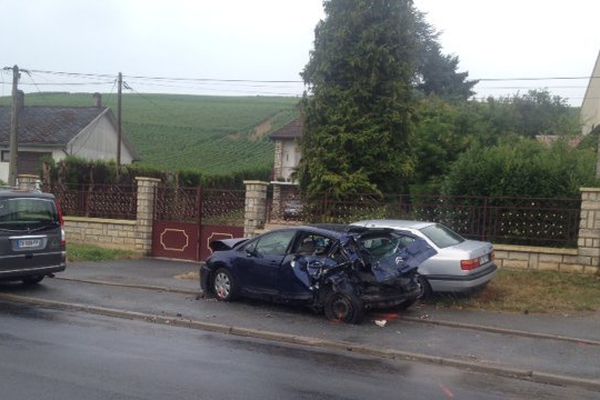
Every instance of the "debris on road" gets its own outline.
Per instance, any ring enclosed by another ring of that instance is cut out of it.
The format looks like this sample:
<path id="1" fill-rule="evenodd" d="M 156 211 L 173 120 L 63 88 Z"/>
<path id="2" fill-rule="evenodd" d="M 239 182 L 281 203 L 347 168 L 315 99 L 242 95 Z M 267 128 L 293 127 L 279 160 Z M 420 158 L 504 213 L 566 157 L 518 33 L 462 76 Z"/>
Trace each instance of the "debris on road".
<path id="1" fill-rule="evenodd" d="M 382 327 L 382 328 L 386 326 L 387 322 L 387 320 L 374 320 L 374 322 L 377 326 Z"/>

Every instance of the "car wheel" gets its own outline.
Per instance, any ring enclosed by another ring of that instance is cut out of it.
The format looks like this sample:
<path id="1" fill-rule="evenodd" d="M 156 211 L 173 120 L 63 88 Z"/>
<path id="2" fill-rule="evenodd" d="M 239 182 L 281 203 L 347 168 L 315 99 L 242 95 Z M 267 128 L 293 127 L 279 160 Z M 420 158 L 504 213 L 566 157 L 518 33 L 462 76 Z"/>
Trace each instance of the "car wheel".
<path id="1" fill-rule="evenodd" d="M 336 292 L 332 291 L 326 295 L 324 303 L 324 309 L 325 315 L 329 320 L 347 322 L 345 323 L 357 324 L 361 322 L 364 316 L 364 306 L 361 300 L 355 295 Z"/>
<path id="2" fill-rule="evenodd" d="M 428 281 L 423 275 L 417 274 L 416 279 L 418 285 L 420 290 L 417 300 L 425 300 L 430 298 L 432 294 L 432 291 L 431 286 Z"/>
<path id="3" fill-rule="evenodd" d="M 227 269 L 223 268 L 219 268 L 213 275 L 212 284 L 212 288 L 217 300 L 222 301 L 230 301 L 234 299 L 237 292 L 237 288 L 231 274 Z"/>
<path id="4" fill-rule="evenodd" d="M 33 285 L 37 284 L 43 280 L 44 279 L 44 275 L 38 275 L 40 276 L 35 276 L 27 277 L 22 279 L 22 283 L 25 285 Z"/>

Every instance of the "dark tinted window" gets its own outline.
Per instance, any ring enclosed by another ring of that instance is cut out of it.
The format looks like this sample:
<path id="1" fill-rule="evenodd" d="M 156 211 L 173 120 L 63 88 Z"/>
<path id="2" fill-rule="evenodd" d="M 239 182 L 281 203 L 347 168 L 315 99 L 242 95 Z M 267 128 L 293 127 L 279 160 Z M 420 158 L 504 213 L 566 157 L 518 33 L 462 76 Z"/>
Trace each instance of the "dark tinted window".
<path id="1" fill-rule="evenodd" d="M 420 230 L 423 234 L 433 242 L 436 246 L 440 248 L 444 248 L 459 244 L 466 240 L 458 234 L 443 225 L 439 224 L 435 224 Z"/>
<path id="2" fill-rule="evenodd" d="M 0 200 L 0 228 L 15 230 L 33 228 L 51 223 L 58 223 L 59 219 L 54 201 L 49 199 L 29 198 L 5 198 Z"/>

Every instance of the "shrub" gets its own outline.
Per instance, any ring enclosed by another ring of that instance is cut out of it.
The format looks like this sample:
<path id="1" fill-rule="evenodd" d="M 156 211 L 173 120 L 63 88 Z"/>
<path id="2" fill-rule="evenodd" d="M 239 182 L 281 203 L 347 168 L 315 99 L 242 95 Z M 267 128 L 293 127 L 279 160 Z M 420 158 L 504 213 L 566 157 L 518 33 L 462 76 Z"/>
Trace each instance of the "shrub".
<path id="1" fill-rule="evenodd" d="M 462 196 L 499 196 L 556 198 L 561 197 L 578 197 L 580 186 L 597 184 L 594 176 L 595 168 L 595 153 L 589 149 L 580 150 L 572 149 L 562 141 L 550 146 L 543 145 L 535 141 L 526 139 L 515 139 L 511 143 L 506 142 L 488 149 L 477 145 L 461 155 L 451 168 L 443 183 L 442 192 L 447 195 Z"/>
<path id="2" fill-rule="evenodd" d="M 63 160 L 56 162 L 50 158 L 45 160 L 42 172 L 44 184 L 64 184 L 71 186 L 112 184 L 117 183 L 123 185 L 135 185 L 135 178 L 140 176 L 160 179 L 167 184 L 182 187 L 193 187 L 202 186 L 206 188 L 233 189 L 244 189 L 243 180 L 270 180 L 271 172 L 269 168 L 261 168 L 222 175 L 212 175 L 206 176 L 195 170 L 181 170 L 174 172 L 166 171 L 140 164 L 122 165 L 117 176 L 117 167 L 114 161 L 92 161 L 70 156 Z"/>

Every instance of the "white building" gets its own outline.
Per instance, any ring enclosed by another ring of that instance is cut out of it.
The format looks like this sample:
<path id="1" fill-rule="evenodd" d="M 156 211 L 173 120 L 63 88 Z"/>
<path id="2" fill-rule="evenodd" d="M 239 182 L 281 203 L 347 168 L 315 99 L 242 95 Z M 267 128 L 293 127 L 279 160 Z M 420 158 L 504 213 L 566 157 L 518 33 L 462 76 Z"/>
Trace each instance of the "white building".
<path id="1" fill-rule="evenodd" d="M 66 107 L 24 106 L 22 96 L 20 103 L 18 134 L 18 157 L 17 174 L 40 175 L 42 160 L 47 157 L 52 157 L 56 162 L 70 155 L 90 160 L 116 160 L 118 136 L 116 119 L 110 108 L 102 106 L 100 96 L 96 94 L 96 107 Z M 0 107 L 0 180 L 8 182 L 10 154 L 9 146 L 11 107 Z M 128 164 L 138 159 L 134 148 L 123 135 L 121 150 L 121 164 Z"/>
<path id="2" fill-rule="evenodd" d="M 594 67 L 586 92 L 581 108 L 580 115 L 582 127 L 582 134 L 585 135 L 589 134 L 594 128 L 600 125 L 600 54 L 599 54 Z"/>
<path id="3" fill-rule="evenodd" d="M 296 171 L 302 156 L 299 142 L 303 135 L 303 123 L 301 119 L 296 119 L 273 133 L 268 137 L 275 142 L 275 153 L 273 179 L 277 181 L 293 182 L 292 174 Z"/>

